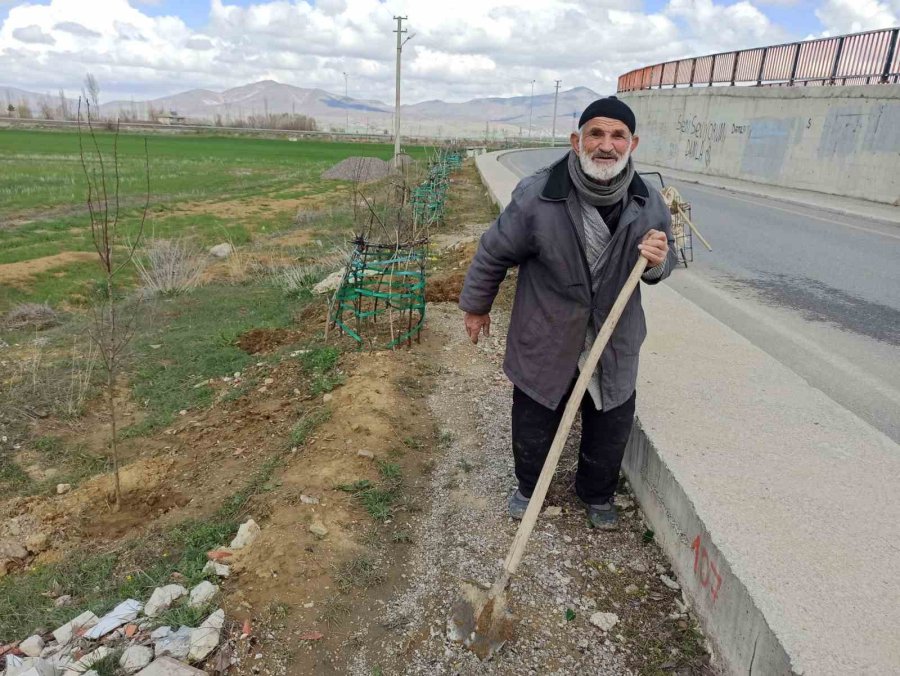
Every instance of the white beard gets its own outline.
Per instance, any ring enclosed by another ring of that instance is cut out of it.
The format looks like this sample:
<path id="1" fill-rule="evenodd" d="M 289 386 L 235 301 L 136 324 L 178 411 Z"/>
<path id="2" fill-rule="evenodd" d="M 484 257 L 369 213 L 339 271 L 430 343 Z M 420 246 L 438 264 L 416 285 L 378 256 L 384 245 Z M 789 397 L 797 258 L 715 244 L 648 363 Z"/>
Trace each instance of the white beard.
<path id="1" fill-rule="evenodd" d="M 605 182 L 610 181 L 622 172 L 626 166 L 630 157 L 631 150 L 630 146 L 623 156 L 612 165 L 599 165 L 594 162 L 590 154 L 583 150 L 579 153 L 579 158 L 581 166 L 585 174 L 596 181 Z"/>

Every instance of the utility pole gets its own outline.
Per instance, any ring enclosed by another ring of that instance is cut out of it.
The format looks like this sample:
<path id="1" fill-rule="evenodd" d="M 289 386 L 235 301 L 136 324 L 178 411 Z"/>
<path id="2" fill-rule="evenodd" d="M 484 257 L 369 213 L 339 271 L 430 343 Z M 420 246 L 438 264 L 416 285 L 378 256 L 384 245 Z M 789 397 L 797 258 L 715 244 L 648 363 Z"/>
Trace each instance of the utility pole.
<path id="1" fill-rule="evenodd" d="M 396 77 L 396 90 L 394 124 L 395 128 L 394 149 L 394 158 L 398 157 L 400 153 L 400 91 L 401 61 L 402 49 L 406 42 L 414 36 L 411 36 L 403 40 L 402 35 L 408 32 L 402 28 L 402 22 L 408 19 L 408 17 L 395 16 L 394 18 L 397 22 L 397 29 L 393 32 L 397 33 Z"/>
<path id="2" fill-rule="evenodd" d="M 534 102 L 534 88 L 535 82 L 534 78 L 531 82 L 531 95 L 530 102 L 529 125 L 529 129 L 528 136 L 530 140 L 532 133 L 533 106 Z"/>
<path id="3" fill-rule="evenodd" d="M 345 82 L 345 103 L 346 119 L 345 132 L 349 132 L 349 108 L 348 85 L 348 76 L 347 72 L 342 72 Z"/>
<path id="4" fill-rule="evenodd" d="M 551 147 L 555 146 L 555 138 L 557 109 L 558 95 L 561 80 L 556 80 L 554 103 L 553 121 L 552 126 Z"/>

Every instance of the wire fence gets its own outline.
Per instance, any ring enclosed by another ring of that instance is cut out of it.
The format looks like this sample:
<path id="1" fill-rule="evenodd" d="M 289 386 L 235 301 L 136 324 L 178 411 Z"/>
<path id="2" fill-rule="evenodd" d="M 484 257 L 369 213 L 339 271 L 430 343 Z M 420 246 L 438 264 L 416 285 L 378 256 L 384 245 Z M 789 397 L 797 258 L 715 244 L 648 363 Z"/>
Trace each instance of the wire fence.
<path id="1" fill-rule="evenodd" d="M 800 86 L 885 84 L 900 83 L 900 55 L 897 48 L 899 27 L 828 38 L 722 53 L 667 62 L 634 70 L 619 77 L 618 92 L 653 89 L 721 85 Z"/>

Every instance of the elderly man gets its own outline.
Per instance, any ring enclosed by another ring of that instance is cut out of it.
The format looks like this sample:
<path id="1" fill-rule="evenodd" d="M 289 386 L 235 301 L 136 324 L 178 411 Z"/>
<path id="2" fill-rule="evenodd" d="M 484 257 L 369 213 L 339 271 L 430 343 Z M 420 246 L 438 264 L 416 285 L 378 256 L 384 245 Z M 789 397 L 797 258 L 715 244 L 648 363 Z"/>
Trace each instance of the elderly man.
<path id="1" fill-rule="evenodd" d="M 511 202 L 483 236 L 469 270 L 459 302 L 468 336 L 476 344 L 480 334 L 489 335 L 491 306 L 509 267 L 519 266 L 517 289 L 508 334 L 504 370 L 514 385 L 512 412 L 512 442 L 518 488 L 508 500 L 510 516 L 521 520 L 536 484 L 577 375 L 602 324 L 639 255 L 649 260 L 643 281 L 652 285 L 667 277 L 676 262 L 669 211 L 658 191 L 647 186 L 634 170 L 631 155 L 639 142 L 633 110 L 613 96 L 593 101 L 581 115 L 578 132 L 571 135 L 571 150 L 556 164 L 522 180 L 512 194 Z M 646 330 L 639 287 L 630 299 L 602 356 L 581 405 L 582 431 L 575 489 L 594 527 L 611 530 L 619 525 L 613 499 L 623 455 L 633 422 L 638 355 Z"/>

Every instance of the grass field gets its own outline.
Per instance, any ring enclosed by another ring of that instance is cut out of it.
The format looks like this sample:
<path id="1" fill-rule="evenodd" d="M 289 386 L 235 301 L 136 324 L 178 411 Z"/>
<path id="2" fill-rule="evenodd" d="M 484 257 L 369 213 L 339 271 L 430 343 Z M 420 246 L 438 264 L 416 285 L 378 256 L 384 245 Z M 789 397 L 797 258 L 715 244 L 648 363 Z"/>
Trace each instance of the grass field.
<path id="1" fill-rule="evenodd" d="M 346 194 L 347 182 L 323 180 L 320 173 L 349 156 L 373 156 L 390 159 L 392 145 L 278 140 L 238 137 L 182 136 L 153 135 L 147 139 L 149 159 L 145 166 L 144 136 L 122 133 L 117 140 L 110 132 L 97 132 L 97 140 L 108 169 L 114 146 L 118 159 L 123 233 L 135 234 L 145 195 L 147 165 L 150 177 L 150 207 L 144 233 L 147 238 L 189 237 L 202 247 L 228 240 L 235 244 L 247 244 L 259 233 L 269 234 L 292 227 L 298 208 L 334 204 L 340 194 Z M 86 201 L 86 183 L 81 164 L 78 133 L 66 132 L 5 130 L 0 131 L 0 314 L 23 302 L 80 305 L 87 297 L 99 268 L 89 255 L 93 250 Z M 406 150 L 415 158 L 425 159 L 428 149 L 415 146 Z M 89 135 L 81 139 L 88 155 L 94 146 Z"/>

